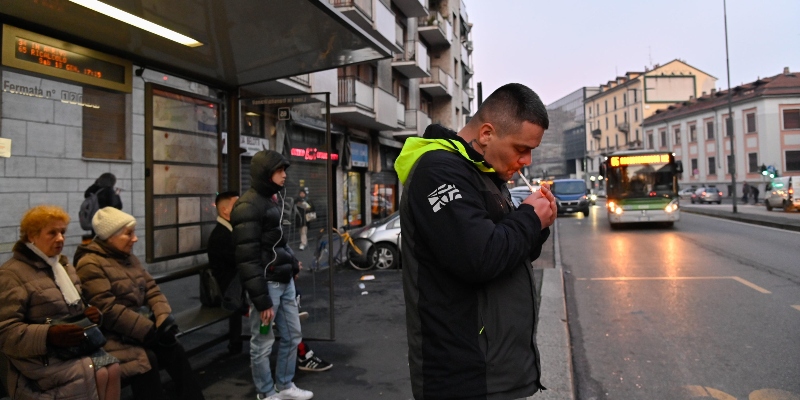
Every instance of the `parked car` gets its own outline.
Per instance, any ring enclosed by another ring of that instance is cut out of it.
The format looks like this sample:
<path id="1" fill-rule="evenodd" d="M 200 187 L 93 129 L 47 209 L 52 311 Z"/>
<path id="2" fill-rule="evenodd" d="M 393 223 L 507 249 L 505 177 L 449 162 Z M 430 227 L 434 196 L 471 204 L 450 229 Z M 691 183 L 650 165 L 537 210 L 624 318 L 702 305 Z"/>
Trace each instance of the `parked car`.
<path id="1" fill-rule="evenodd" d="M 780 208 L 787 212 L 794 210 L 800 211 L 800 197 L 795 196 L 795 188 L 800 186 L 800 177 L 777 177 L 772 180 L 771 189 L 765 195 L 764 201 L 768 212 L 775 208 Z"/>
<path id="2" fill-rule="evenodd" d="M 558 179 L 553 181 L 550 187 L 553 194 L 556 198 L 558 210 L 558 214 L 582 212 L 587 218 L 590 213 L 590 201 L 586 193 L 586 185 L 584 181 L 580 179 Z"/>
<path id="3" fill-rule="evenodd" d="M 354 238 L 365 238 L 373 241 L 373 246 L 369 249 L 368 258 L 372 263 L 376 269 L 391 269 L 400 267 L 400 253 L 399 249 L 400 237 L 400 222 L 399 211 L 397 211 L 382 219 L 374 221 L 368 225 L 351 233 Z"/>
<path id="4" fill-rule="evenodd" d="M 691 186 L 693 187 L 683 189 L 678 192 L 680 198 L 686 200 L 690 200 L 692 196 L 692 195 L 698 188 L 695 186 Z"/>
<path id="5" fill-rule="evenodd" d="M 715 187 L 711 186 L 712 187 L 701 187 L 697 189 L 691 196 L 691 203 L 693 204 L 697 203 L 701 204 L 714 202 L 721 205 L 722 192 Z"/>
<path id="6" fill-rule="evenodd" d="M 515 207 L 519 207 L 519 206 L 524 200 L 526 198 L 531 194 L 531 190 L 526 186 L 520 186 L 509 189 L 512 199 L 512 201 Z M 541 186 L 533 185 L 534 191 L 538 191 Z"/>

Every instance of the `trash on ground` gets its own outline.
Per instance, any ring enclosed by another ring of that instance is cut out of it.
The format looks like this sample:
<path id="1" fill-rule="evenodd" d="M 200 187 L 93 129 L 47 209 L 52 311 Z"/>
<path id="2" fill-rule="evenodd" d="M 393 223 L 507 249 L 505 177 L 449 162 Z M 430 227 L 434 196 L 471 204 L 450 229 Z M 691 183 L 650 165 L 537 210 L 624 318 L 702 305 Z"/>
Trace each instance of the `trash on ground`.
<path id="1" fill-rule="evenodd" d="M 362 291 L 361 295 L 367 295 L 368 293 L 368 291 Z"/>

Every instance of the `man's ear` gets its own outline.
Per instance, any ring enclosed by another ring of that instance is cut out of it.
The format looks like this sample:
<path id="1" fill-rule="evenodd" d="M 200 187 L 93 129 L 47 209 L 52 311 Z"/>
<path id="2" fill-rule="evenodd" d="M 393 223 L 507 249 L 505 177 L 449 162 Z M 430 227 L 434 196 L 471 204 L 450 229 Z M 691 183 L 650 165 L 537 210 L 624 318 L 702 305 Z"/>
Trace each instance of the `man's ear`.
<path id="1" fill-rule="evenodd" d="M 478 135 L 478 142 L 482 147 L 486 146 L 497 133 L 493 125 L 487 122 L 480 125 Z"/>

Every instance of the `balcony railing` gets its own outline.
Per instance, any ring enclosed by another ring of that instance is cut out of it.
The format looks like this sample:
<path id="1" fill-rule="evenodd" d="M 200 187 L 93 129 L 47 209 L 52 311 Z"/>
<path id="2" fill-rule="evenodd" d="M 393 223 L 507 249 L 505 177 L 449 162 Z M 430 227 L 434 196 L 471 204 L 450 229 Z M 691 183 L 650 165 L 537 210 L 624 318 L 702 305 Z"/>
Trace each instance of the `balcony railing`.
<path id="1" fill-rule="evenodd" d="M 599 129 L 595 129 L 591 131 L 592 136 L 595 138 L 600 138 L 602 134 L 601 130 Z"/>
<path id="2" fill-rule="evenodd" d="M 347 106 L 354 105 L 363 107 L 367 109 L 372 110 L 374 106 L 374 88 L 358 80 L 353 76 L 338 77 L 338 101 L 340 106 Z"/>
<path id="3" fill-rule="evenodd" d="M 310 86 L 310 75 L 308 74 L 305 74 L 301 75 L 291 76 L 289 79 L 306 86 Z"/>
<path id="4" fill-rule="evenodd" d="M 427 49 L 423 43 L 415 40 L 407 40 L 405 44 L 403 53 L 396 53 L 394 56 L 394 61 L 416 61 L 418 66 L 426 71 L 430 71 L 429 63 L 429 58 Z"/>
<path id="5" fill-rule="evenodd" d="M 402 125 L 406 126 L 406 110 L 405 105 L 399 102 L 397 104 L 397 122 Z"/>
<path id="6" fill-rule="evenodd" d="M 420 83 L 423 84 L 440 84 L 445 87 L 448 91 L 448 93 L 452 93 L 453 83 L 453 78 L 449 74 L 439 67 L 432 67 L 431 70 L 431 77 L 422 77 Z"/>
<path id="7" fill-rule="evenodd" d="M 332 5 L 335 7 L 354 7 L 358 9 L 368 17 L 371 19 L 373 14 L 372 5 L 372 0 L 330 0 Z"/>
<path id="8" fill-rule="evenodd" d="M 628 122 L 624 122 L 617 125 L 619 131 L 622 132 L 626 133 L 630 131 L 629 130 L 630 127 Z"/>

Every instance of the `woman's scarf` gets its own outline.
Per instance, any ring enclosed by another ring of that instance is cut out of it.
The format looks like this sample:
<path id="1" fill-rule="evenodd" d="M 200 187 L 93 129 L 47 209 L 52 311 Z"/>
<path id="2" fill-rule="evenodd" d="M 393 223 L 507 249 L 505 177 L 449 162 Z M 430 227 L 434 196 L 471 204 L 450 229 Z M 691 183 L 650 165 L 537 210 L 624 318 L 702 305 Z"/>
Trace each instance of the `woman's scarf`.
<path id="1" fill-rule="evenodd" d="M 26 246 L 34 252 L 38 256 L 44 260 L 49 265 L 50 265 L 54 275 L 56 284 L 61 291 L 66 303 L 71 306 L 77 305 L 81 299 L 79 294 L 68 274 L 65 268 L 58 262 L 60 254 L 54 257 L 49 257 L 32 243 L 26 243 Z"/>

